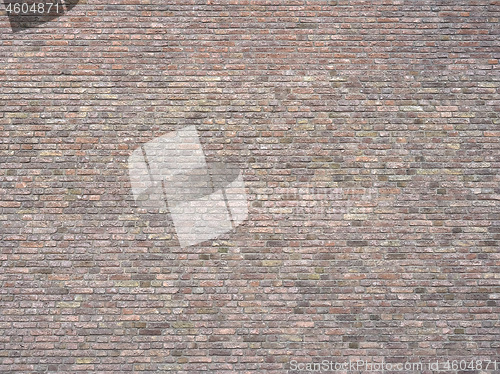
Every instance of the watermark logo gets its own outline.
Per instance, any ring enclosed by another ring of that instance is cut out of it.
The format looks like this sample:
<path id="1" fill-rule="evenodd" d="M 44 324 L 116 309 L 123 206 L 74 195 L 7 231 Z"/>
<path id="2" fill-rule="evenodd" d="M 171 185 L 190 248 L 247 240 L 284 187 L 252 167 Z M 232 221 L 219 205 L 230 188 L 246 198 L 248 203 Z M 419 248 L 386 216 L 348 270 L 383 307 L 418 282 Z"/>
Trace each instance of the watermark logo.
<path id="1" fill-rule="evenodd" d="M 78 4 L 79 0 L 3 0 L 12 30 L 16 32 L 26 29 L 35 27 L 59 17 L 71 9 Z"/>
<path id="2" fill-rule="evenodd" d="M 168 209 L 172 218 L 181 248 L 200 243 L 217 237 L 232 230 L 243 222 L 248 214 L 247 198 L 242 175 L 238 169 L 223 163 L 207 163 L 195 126 L 188 126 L 161 136 L 137 148 L 129 158 L 128 163 L 132 191 L 136 202 L 152 202 L 158 208 Z"/>

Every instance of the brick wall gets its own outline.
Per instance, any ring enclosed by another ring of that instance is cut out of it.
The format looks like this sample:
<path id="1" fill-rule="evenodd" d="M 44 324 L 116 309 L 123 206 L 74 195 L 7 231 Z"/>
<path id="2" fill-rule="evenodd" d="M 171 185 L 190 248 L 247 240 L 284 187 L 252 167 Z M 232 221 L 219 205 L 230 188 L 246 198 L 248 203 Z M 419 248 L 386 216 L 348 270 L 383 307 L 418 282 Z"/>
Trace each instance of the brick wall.
<path id="1" fill-rule="evenodd" d="M 351 361 L 361 357 L 384 362 L 467 360 L 497 360 L 500 370 L 500 186 L 499 0 L 288 0 L 232 0 L 116 1 L 82 0 L 73 9 L 34 28 L 13 31 L 3 4 L 0 11 L 0 242 L 0 371 L 22 373 L 208 372 L 217 373 L 297 373 L 291 362 Z M 181 249 L 169 214 L 140 206 L 132 196 L 127 160 L 136 148 L 162 135 L 189 125 L 197 127 L 207 160 L 235 163 L 242 172 L 248 196 L 248 218 L 237 228 L 213 240 Z"/>

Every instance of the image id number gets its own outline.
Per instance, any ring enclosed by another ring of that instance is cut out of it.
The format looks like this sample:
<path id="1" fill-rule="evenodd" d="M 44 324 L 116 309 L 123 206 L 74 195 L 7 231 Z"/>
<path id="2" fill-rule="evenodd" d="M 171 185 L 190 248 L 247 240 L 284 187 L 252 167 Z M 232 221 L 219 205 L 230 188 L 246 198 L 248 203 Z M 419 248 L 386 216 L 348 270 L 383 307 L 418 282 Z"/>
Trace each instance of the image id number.
<path id="1" fill-rule="evenodd" d="M 8 3 L 6 9 L 9 14 L 11 13 L 16 14 L 43 14 L 53 12 L 59 13 L 60 3 L 35 3 L 31 4 L 25 3 Z"/>

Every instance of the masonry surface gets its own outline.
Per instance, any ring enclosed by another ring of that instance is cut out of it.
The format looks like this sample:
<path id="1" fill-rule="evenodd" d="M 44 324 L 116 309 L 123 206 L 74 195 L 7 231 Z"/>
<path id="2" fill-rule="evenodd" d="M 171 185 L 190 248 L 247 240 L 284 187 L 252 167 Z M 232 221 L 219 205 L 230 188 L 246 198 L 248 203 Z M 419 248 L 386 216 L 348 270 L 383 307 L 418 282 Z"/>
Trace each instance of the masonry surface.
<path id="1" fill-rule="evenodd" d="M 389 362 L 465 360 L 500 360 L 500 113 L 500 1 L 494 0 L 275 1 L 233 0 L 118 1 L 86 0 L 59 17 L 29 29 L 13 32 L 3 4 L 0 9 L 0 372 L 5 373 L 287 373 L 291 362 L 347 361 L 361 357 Z M 215 239 L 181 249 L 169 212 L 138 205 L 132 193 L 126 162 L 136 148 L 168 132 L 195 125 L 208 162 L 233 163 L 242 171 L 248 197 L 248 217 L 239 227 Z"/>

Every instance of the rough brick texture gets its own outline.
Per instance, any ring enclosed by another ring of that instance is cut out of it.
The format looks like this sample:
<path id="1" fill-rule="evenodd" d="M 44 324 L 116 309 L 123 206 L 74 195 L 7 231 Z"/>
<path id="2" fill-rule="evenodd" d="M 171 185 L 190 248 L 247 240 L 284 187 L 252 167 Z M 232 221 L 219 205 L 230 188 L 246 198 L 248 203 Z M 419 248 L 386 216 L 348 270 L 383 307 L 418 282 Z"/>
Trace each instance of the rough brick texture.
<path id="1" fill-rule="evenodd" d="M 411 360 L 496 359 L 500 363 L 500 116 L 500 2 L 496 0 L 186 0 L 116 1 L 86 0 L 56 19 L 13 33 L 3 4 L 0 13 L 0 238 L 1 242 L 0 293 L 0 373 L 112 373 L 137 372 L 287 373 L 292 362 L 344 361 L 364 356 L 388 362 Z M 126 160 L 138 146 L 185 125 L 196 125 L 208 160 L 235 163 L 242 171 L 249 199 L 249 216 L 242 225 L 217 239 L 181 249 L 168 214 L 138 206 L 132 195 Z"/>

